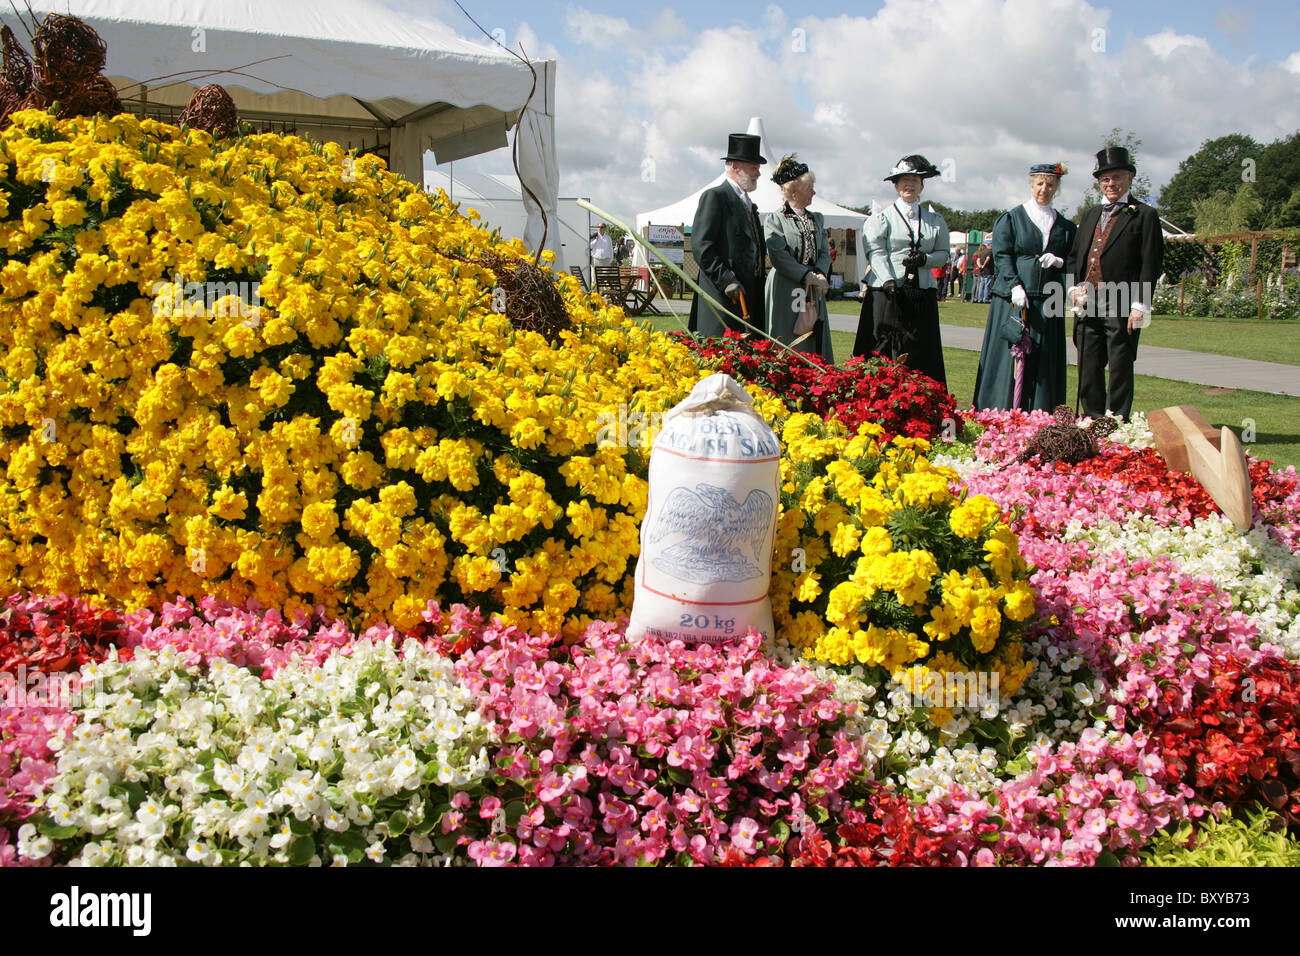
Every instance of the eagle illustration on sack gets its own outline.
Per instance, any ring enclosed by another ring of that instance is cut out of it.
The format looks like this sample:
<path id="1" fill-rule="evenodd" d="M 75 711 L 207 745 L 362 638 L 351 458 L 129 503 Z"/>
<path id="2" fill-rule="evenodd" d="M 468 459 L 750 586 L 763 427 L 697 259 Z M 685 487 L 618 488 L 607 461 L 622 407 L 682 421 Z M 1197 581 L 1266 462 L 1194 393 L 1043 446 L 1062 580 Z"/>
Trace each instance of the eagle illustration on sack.
<path id="1" fill-rule="evenodd" d="M 770 545 L 769 531 L 774 510 L 772 497 L 761 490 L 751 488 L 743 503 L 737 501 L 723 488 L 700 481 L 693 491 L 680 485 L 671 491 L 654 526 L 647 531 L 646 541 L 653 545 L 672 535 L 685 535 L 683 539 L 659 552 L 651 561 L 657 569 L 677 579 L 701 584 L 747 581 L 762 574 L 762 551 Z"/>

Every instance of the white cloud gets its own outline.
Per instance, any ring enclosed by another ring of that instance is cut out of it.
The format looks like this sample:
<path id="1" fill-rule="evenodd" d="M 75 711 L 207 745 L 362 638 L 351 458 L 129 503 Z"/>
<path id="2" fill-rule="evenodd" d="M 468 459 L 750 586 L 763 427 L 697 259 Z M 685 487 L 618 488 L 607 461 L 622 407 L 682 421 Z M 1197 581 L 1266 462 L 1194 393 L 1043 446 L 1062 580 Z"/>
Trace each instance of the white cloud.
<path id="1" fill-rule="evenodd" d="M 1211 53 L 1211 46 L 1205 38 L 1191 35 L 1178 34 L 1172 28 L 1167 28 L 1158 33 L 1144 38 L 1144 42 L 1151 51 L 1162 58 L 1166 59 L 1176 50 L 1188 48 L 1207 53 Z"/>
<path id="2" fill-rule="evenodd" d="M 565 21 L 567 34 L 580 44 L 601 48 L 609 47 L 624 41 L 631 35 L 632 30 L 627 20 L 593 12 L 583 7 L 568 6 L 566 10 Z"/>
<path id="3" fill-rule="evenodd" d="M 811 121 L 818 126 L 833 127 L 842 127 L 848 125 L 848 118 L 845 106 L 841 103 L 819 103 L 815 109 Z"/>
<path id="4" fill-rule="evenodd" d="M 841 205 L 864 205 L 893 196 L 882 177 L 900 156 L 919 151 L 936 164 L 952 159 L 955 181 L 929 180 L 925 198 L 964 208 L 1005 208 L 1025 199 L 1027 169 L 1033 162 L 1064 161 L 1073 170 L 1063 183 L 1057 206 L 1071 213 L 1091 184 L 1093 157 L 1112 127 L 1133 131 L 1142 140 L 1137 166 L 1158 188 L 1205 139 L 1241 131 L 1266 143 L 1300 128 L 1300 50 L 1284 61 L 1230 63 L 1205 38 L 1169 28 L 1149 36 L 1123 36 L 1122 13 L 1077 0 L 889 0 L 872 16 L 785 16 L 755 5 L 746 25 L 698 30 L 688 6 L 631 19 L 630 32 L 610 46 L 620 63 L 571 55 L 558 59 L 556 120 L 562 195 L 586 195 L 622 216 L 665 205 L 702 187 L 719 173 L 728 133 L 745 130 L 751 115 L 764 117 L 769 160 L 793 150 L 817 172 L 819 195 Z M 619 35 L 625 21 L 603 16 L 569 37 L 586 45 Z M 641 176 L 646 157 L 655 165 L 651 182 Z M 803 43 L 790 42 L 794 29 L 803 30 Z"/>

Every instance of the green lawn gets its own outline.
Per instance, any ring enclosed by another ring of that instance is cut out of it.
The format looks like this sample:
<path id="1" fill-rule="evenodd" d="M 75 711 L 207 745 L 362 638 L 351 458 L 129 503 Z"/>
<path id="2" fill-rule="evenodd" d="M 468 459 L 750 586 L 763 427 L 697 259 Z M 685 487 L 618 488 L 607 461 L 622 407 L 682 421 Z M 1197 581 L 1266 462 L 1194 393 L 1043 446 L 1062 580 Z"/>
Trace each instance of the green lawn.
<path id="1" fill-rule="evenodd" d="M 1255 442 L 1246 444 L 1246 449 L 1261 458 L 1272 460 L 1280 466 L 1293 465 L 1300 467 L 1300 398 L 1253 391 L 1221 389 L 1149 376 L 1135 376 L 1135 411 L 1147 412 L 1170 406 L 1188 404 L 1197 406 L 1211 424 L 1216 426 L 1229 425 L 1241 438 L 1245 420 L 1254 420 Z M 972 404 L 979 355 L 971 350 L 944 348 L 944 357 L 949 389 L 963 409 Z M 843 361 L 852 355 L 853 334 L 833 331 L 832 339 L 837 361 Z M 1074 395 L 1077 387 L 1077 372 L 1075 366 L 1067 366 L 1067 395 Z"/>
<path id="2" fill-rule="evenodd" d="M 1135 377 L 1135 411 L 1147 412 L 1160 408 L 1185 404 L 1196 405 L 1214 426 L 1229 425 L 1241 436 L 1245 420 L 1254 420 L 1255 441 L 1246 445 L 1248 451 L 1281 466 L 1294 465 L 1300 468 L 1300 398 L 1243 390 L 1230 390 L 1141 375 Z M 978 352 L 945 347 L 944 354 L 949 388 L 962 408 L 971 406 L 978 363 Z M 941 307 L 941 320 L 955 324 L 983 326 L 983 318 L 976 319 L 976 313 L 986 313 L 988 307 L 963 303 L 944 303 Z M 851 356 L 854 337 L 851 332 L 831 332 L 836 361 L 842 362 Z M 1247 325 L 1270 325 L 1247 320 L 1231 321 L 1182 319 L 1170 321 L 1236 328 Z M 670 331 L 682 328 L 670 317 L 656 317 L 649 320 L 661 331 Z M 1067 394 L 1074 395 L 1077 387 L 1077 374 L 1075 366 L 1067 366 Z M 858 306 L 832 301 L 835 312 L 857 312 Z M 1300 364 L 1300 345 L 1294 348 L 1296 358 L 1293 364 Z M 1271 361 L 1284 361 L 1275 355 L 1269 355 Z M 1294 327 L 1296 336 L 1300 336 L 1300 327 Z M 1273 322 L 1273 328 L 1286 325 Z"/>
<path id="3" fill-rule="evenodd" d="M 1141 344 L 1182 349 L 1300 366 L 1300 323 L 1288 321 L 1167 316 L 1155 316 L 1151 326 L 1142 331 Z M 940 303 L 940 321 L 945 324 L 981 328 L 986 324 L 989 306 L 951 300 Z M 828 303 L 833 312 L 857 315 L 861 307 L 855 302 L 841 300 Z"/>

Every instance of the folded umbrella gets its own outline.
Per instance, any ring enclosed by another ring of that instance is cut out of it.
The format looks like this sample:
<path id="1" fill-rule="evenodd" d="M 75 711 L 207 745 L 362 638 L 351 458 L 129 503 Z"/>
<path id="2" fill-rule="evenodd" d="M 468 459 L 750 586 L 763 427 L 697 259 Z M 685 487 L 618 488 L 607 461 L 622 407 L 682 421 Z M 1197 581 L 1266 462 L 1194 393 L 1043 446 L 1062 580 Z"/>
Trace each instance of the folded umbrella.
<path id="1" fill-rule="evenodd" d="M 1022 405 L 1024 394 L 1024 385 L 1026 357 L 1033 351 L 1033 345 L 1027 325 L 1027 307 L 1021 307 L 1019 318 L 1022 328 L 1021 339 L 1010 347 L 1014 360 L 1014 392 L 1013 405 L 1019 409 Z"/>

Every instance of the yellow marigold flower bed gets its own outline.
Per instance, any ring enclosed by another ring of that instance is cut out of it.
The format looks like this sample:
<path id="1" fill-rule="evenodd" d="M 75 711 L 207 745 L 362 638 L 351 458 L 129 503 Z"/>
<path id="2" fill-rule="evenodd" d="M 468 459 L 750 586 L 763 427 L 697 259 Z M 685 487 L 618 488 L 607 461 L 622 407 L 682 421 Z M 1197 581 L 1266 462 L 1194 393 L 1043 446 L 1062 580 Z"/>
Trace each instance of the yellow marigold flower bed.
<path id="1" fill-rule="evenodd" d="M 923 439 L 897 438 L 881 446 L 879 426 L 863 425 L 853 437 L 837 422 L 826 423 L 812 414 L 793 414 L 782 430 L 782 504 L 772 588 L 774 616 L 779 630 L 809 658 L 838 666 L 864 666 L 897 675 L 919 662 L 936 671 L 978 670 L 997 673 L 1001 693 L 1012 694 L 1033 668 L 1023 660 L 1018 624 L 1034 614 L 1034 598 L 1016 540 L 994 503 L 984 495 L 959 500 L 948 491 L 954 472 L 932 466 L 924 456 L 930 444 Z"/>
<path id="2" fill-rule="evenodd" d="M 0 137 L 0 242 L 9 256 L 0 271 L 0 580 L 5 588 L 78 594 L 125 607 L 156 606 L 178 594 L 258 602 L 287 611 L 316 604 L 361 626 L 380 620 L 409 628 L 430 599 L 476 605 L 532 630 L 579 634 L 589 621 L 628 612 L 645 500 L 648 442 L 602 443 L 621 407 L 652 414 L 673 406 L 708 372 L 690 351 L 584 294 L 571 276 L 556 277 L 573 325 L 555 341 L 511 328 L 483 254 L 525 255 L 519 242 L 502 243 L 448 202 L 394 176 L 374 157 L 351 158 L 337 146 L 268 134 L 215 143 L 207 134 L 129 117 L 67 120 L 24 110 Z M 784 433 L 786 495 L 772 592 L 778 623 L 813 658 L 898 669 L 938 649 L 964 664 L 997 661 L 1010 691 L 1020 670 L 1015 624 L 1033 611 L 1013 537 L 980 500 L 952 502 L 945 474 L 928 467 L 922 441 L 885 446 L 787 410 L 779 399 L 751 387 L 759 412 Z M 806 571 L 786 558 L 801 548 Z"/>
<path id="3" fill-rule="evenodd" d="M 320 604 L 333 613 L 412 626 L 429 598 L 483 606 L 525 626 L 579 631 L 587 620 L 626 609 L 647 485 L 642 450 L 596 446 L 601 411 L 627 403 L 656 412 L 680 400 L 703 374 L 688 351 L 611 311 L 566 276 L 558 280 L 575 326 L 556 347 L 535 333 L 515 332 L 494 301 L 491 271 L 436 255 L 437 249 L 473 259 L 489 249 L 523 254 L 521 244 L 503 245 L 451 206 L 393 175 L 375 157 L 348 158 L 339 147 L 270 134 L 216 144 L 205 134 L 123 116 L 62 122 L 27 110 L 0 139 L 0 241 L 9 255 L 0 275 L 0 468 L 0 577 L 8 587 L 85 594 L 133 608 L 181 594 L 258 601 L 285 609 Z"/>

